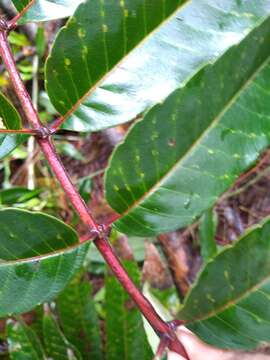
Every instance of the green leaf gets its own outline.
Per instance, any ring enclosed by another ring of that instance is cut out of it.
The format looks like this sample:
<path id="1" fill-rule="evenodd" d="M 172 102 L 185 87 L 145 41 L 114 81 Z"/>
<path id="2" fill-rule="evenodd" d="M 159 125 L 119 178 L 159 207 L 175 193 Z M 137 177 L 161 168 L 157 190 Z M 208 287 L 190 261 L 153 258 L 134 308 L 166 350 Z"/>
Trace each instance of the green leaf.
<path id="1" fill-rule="evenodd" d="M 46 21 L 68 17 L 72 15 L 79 4 L 83 2 L 83 0 L 36 0 L 34 3 L 23 17 L 20 23 L 33 22 L 37 22 Z M 12 0 L 14 4 L 18 11 L 21 11 L 29 4 L 31 0 Z"/>
<path id="2" fill-rule="evenodd" d="M 270 109 L 269 105 L 270 81 L 269 61 L 270 49 L 270 20 L 268 19 L 245 38 L 239 45 L 232 48 L 213 65 L 206 66 L 188 82 L 186 86 L 175 91 L 164 102 L 151 109 L 142 121 L 137 122 L 130 130 L 125 140 L 115 151 L 106 174 L 106 196 L 109 203 L 122 217 L 114 224 L 120 232 L 141 236 L 148 236 L 173 230 L 190 224 L 203 212 L 213 205 L 221 194 L 230 187 L 241 173 L 255 162 L 261 152 L 269 145 L 270 135 Z"/>
<path id="3" fill-rule="evenodd" d="M 33 330 L 22 321 L 18 321 L 8 320 L 7 325 L 7 339 L 8 343 L 9 355 L 11 360 L 45 360 L 46 358 L 41 344 L 37 336 Z"/>
<path id="4" fill-rule="evenodd" d="M 218 254 L 214 259 L 208 262 L 200 274 L 198 280 L 190 291 L 178 316 L 190 324 L 190 329 L 209 343 L 222 348 L 251 349 L 256 347 L 263 342 L 270 342 L 270 336 L 270 244 L 269 240 L 270 228 L 270 222 L 269 217 L 264 223 L 248 230 L 233 246 L 229 246 Z"/>
<path id="5" fill-rule="evenodd" d="M 17 111 L 6 97 L 0 92 L 0 119 L 5 127 L 5 128 L 9 129 L 16 130 L 21 128 L 21 120 L 20 116 Z M 0 160 L 6 156 L 11 152 L 18 146 L 28 138 L 24 135 L 6 135 L 2 133 L 0 135 Z M 4 128 L 1 124 L 0 128 Z"/>
<path id="6" fill-rule="evenodd" d="M 141 22 L 142 12 L 134 10 L 139 1 L 124 1 L 127 17 L 123 21 L 118 1 L 104 1 L 106 17 L 102 22 L 96 12 L 98 8 L 95 1 L 90 1 L 96 11 L 89 10 L 89 20 L 87 15 L 87 5 L 83 5 L 86 15 L 75 24 L 71 20 L 66 29 L 62 31 L 54 46 L 47 68 L 47 84 L 52 102 L 62 115 L 77 110 L 65 121 L 64 128 L 77 131 L 96 131 L 128 121 L 135 118 L 156 103 L 164 100 L 172 91 L 181 86 L 206 63 L 212 62 L 231 46 L 239 42 L 250 31 L 263 21 L 270 11 L 269 1 L 261 0 L 238 1 L 232 0 L 207 0 L 187 1 L 187 5 L 179 10 L 165 22 L 160 21 L 160 1 L 147 1 L 148 12 L 146 17 L 150 24 L 163 25 L 140 46 L 127 57 L 123 59 L 123 24 L 127 26 L 128 35 L 127 48 L 129 52 L 139 39 L 142 27 Z M 108 47 L 109 69 L 114 71 L 107 72 L 104 62 L 104 49 L 101 29 L 102 23 L 108 23 L 108 31 L 105 36 Z M 81 27 L 85 29 L 86 35 L 81 41 L 75 32 Z M 113 20 L 106 16 L 114 10 Z M 171 5 L 165 5 L 167 10 L 174 9 Z M 89 70 L 92 79 L 87 80 Z M 67 70 L 62 74 L 63 66 Z M 147 32 L 152 28 L 147 25 Z M 80 10 L 76 18 L 80 18 Z M 115 66 L 119 61 L 123 61 L 119 65 Z M 96 36 L 95 30 L 100 29 Z M 82 59 L 78 65 L 78 58 Z M 136 36 L 131 33 L 135 30 Z M 118 32 L 113 33 L 118 28 Z"/>
<path id="7" fill-rule="evenodd" d="M 27 201 L 38 196 L 42 191 L 43 190 L 39 189 L 29 190 L 28 188 L 18 187 L 8 189 L 0 190 L 0 204 L 11 205 L 15 203 L 22 203 Z"/>
<path id="8" fill-rule="evenodd" d="M 57 307 L 60 317 L 60 323 L 68 340 L 73 343 L 80 352 L 84 359 L 90 359 L 99 360 L 103 359 L 98 316 L 95 309 L 95 305 L 92 298 L 92 291 L 90 282 L 85 280 L 82 276 L 77 276 L 65 290 L 61 294 L 57 300 Z"/>
<path id="9" fill-rule="evenodd" d="M 117 93 L 123 93 L 126 91 L 121 84 L 116 84 L 112 87 L 108 86 L 99 91 L 106 92 L 106 102 L 100 102 L 90 95 L 109 72 L 113 70 L 126 55 L 137 46 L 171 15 L 181 7 L 183 0 L 149 0 L 146 5 L 145 0 L 126 0 L 120 1 L 112 0 L 108 1 L 86 0 L 86 2 L 80 5 L 71 19 L 59 34 L 55 42 L 46 67 L 46 87 L 52 103 L 59 112 L 67 117 L 75 111 L 72 120 L 73 127 L 78 131 L 85 131 L 101 129 L 119 123 L 118 117 L 122 116 L 117 97 Z M 111 108 L 111 103 L 118 106 Z M 125 121 L 130 120 L 125 117 Z"/>
<path id="10" fill-rule="evenodd" d="M 135 360 L 139 359 L 151 360 L 153 356 L 146 338 L 141 315 L 139 311 L 118 282 L 113 276 L 107 275 L 105 281 L 106 291 L 105 302 L 106 316 L 105 325 L 107 342 L 106 343 L 106 360 L 120 360 L 118 359 Z M 138 286 L 140 280 L 138 268 L 136 263 L 129 261 L 123 261 L 124 265 L 129 274 Z"/>
<path id="11" fill-rule="evenodd" d="M 53 299 L 59 292 L 63 290 L 74 274 L 82 264 L 88 247 L 88 245 L 79 245 L 77 234 L 68 226 L 55 218 L 44 214 L 12 209 L 0 210 L 0 276 L 1 280 L 0 291 L 0 317 L 4 317 L 9 314 L 16 314 L 25 312 L 33 308 L 40 303 Z"/>
<path id="12" fill-rule="evenodd" d="M 199 230 L 201 253 L 203 260 L 206 261 L 216 255 L 218 250 L 217 251 L 217 246 L 215 238 L 217 225 L 217 217 L 215 212 L 212 208 L 208 210 L 203 214 L 200 224 L 199 229 Z"/>
<path id="13" fill-rule="evenodd" d="M 81 360 L 82 358 L 80 354 L 76 348 L 67 340 L 65 336 L 61 331 L 55 318 L 49 310 L 47 305 L 46 307 L 43 319 L 43 333 L 46 352 L 50 359 L 55 360 Z"/>

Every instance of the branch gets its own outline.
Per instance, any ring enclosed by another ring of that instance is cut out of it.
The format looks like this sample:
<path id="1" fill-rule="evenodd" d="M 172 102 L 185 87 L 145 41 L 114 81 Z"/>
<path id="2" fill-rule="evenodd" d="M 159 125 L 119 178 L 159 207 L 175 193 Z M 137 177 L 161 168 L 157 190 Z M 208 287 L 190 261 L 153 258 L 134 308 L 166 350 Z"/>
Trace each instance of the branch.
<path id="1" fill-rule="evenodd" d="M 37 130 L 29 129 L 20 129 L 16 130 L 8 129 L 0 129 L 0 134 L 23 134 L 32 135 L 36 136 L 40 134 L 39 133 Z"/>
<path id="2" fill-rule="evenodd" d="M 35 2 L 35 0 L 33 0 L 19 13 L 12 19 L 8 22 L 8 29 L 11 30 L 12 30 L 18 26 L 18 22 Z"/>
<path id="3" fill-rule="evenodd" d="M 185 349 L 179 341 L 176 335 L 175 330 L 172 326 L 161 319 L 151 304 L 137 288 L 129 277 L 107 240 L 103 227 L 97 224 L 91 214 L 89 209 L 81 197 L 73 184 L 62 163 L 51 140 L 52 130 L 43 126 L 34 107 L 30 97 L 26 90 L 16 66 L 7 38 L 7 33 L 10 27 L 2 18 L 0 21 L 0 53 L 3 59 L 17 95 L 23 107 L 27 120 L 34 130 L 38 131 L 37 140 L 42 150 L 44 155 L 66 194 L 83 223 L 88 227 L 90 231 L 96 235 L 94 242 L 115 275 L 119 281 L 137 305 L 142 313 L 159 336 L 168 338 L 169 349 L 179 354 L 188 359 Z"/>

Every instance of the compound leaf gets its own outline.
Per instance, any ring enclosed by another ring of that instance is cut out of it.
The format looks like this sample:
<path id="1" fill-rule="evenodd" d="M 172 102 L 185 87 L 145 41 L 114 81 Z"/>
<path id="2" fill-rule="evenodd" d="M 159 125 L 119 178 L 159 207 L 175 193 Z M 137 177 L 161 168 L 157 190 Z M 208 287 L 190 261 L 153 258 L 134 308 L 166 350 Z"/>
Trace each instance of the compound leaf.
<path id="1" fill-rule="evenodd" d="M 16 314 L 25 312 L 33 308 L 40 303 L 53 299 L 66 285 L 82 264 L 88 245 L 79 245 L 78 236 L 70 227 L 53 217 L 40 213 L 32 213 L 27 211 L 14 209 L 0 210 L 0 276 L 1 280 L 0 289 L 0 317 L 4 317 L 10 314 Z"/>
<path id="2" fill-rule="evenodd" d="M 106 174 L 106 196 L 111 206 L 122 216 L 115 224 L 118 230 L 132 235 L 149 236 L 183 227 L 191 223 L 204 211 L 211 207 L 222 193 L 229 188 L 241 173 L 253 164 L 264 149 L 269 145 L 270 139 L 270 64 L 269 60 L 270 50 L 270 19 L 267 19 L 247 36 L 240 44 L 229 49 L 217 62 L 204 68 L 189 81 L 186 86 L 175 91 L 163 103 L 156 106 L 149 111 L 143 120 L 136 123 L 129 132 L 125 140 L 115 151 Z"/>

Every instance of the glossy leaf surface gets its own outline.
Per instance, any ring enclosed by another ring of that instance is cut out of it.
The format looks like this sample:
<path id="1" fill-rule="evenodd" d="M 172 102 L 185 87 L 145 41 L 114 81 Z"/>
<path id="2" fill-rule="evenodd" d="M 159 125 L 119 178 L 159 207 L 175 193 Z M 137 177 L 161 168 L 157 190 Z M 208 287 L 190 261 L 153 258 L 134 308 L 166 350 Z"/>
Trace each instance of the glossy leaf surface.
<path id="1" fill-rule="evenodd" d="M 32 309 L 38 304 L 53 299 L 65 286 L 82 264 L 88 245 L 79 246 L 77 234 L 69 227 L 60 221 L 50 216 L 44 214 L 12 209 L 0 210 L 0 276 L 1 280 L 0 291 L 0 318 L 9 314 L 22 313 Z"/>
<path id="2" fill-rule="evenodd" d="M 50 359 L 61 360 L 82 360 L 81 356 L 77 349 L 70 343 L 68 341 L 65 336 L 62 332 L 54 316 L 49 312 L 45 312 L 43 319 L 43 328 L 44 340 L 46 352 Z"/>
<path id="3" fill-rule="evenodd" d="M 11 360 L 45 360 L 46 358 L 41 344 L 38 338 L 33 330 L 22 321 L 18 321 L 8 320 L 7 325 L 7 339 L 8 343 L 9 355 Z"/>
<path id="4" fill-rule="evenodd" d="M 111 86 L 105 86 L 102 91 L 106 97 L 106 102 L 101 103 L 90 96 L 98 84 L 133 49 L 137 46 L 182 5 L 183 0 L 158 0 L 145 2 L 144 0 L 128 0 L 122 1 L 112 0 L 108 1 L 86 0 L 77 10 L 64 29 L 58 35 L 47 63 L 46 72 L 46 83 L 49 96 L 55 108 L 62 114 L 67 116 L 74 112 L 72 123 L 77 131 L 100 129 L 105 127 L 112 126 L 119 115 L 118 107 L 113 108 L 110 103 L 118 103 L 117 94 L 126 91 L 118 84 Z"/>
<path id="5" fill-rule="evenodd" d="M 16 130 L 21 128 L 21 120 L 20 116 L 17 111 L 7 98 L 0 92 L 0 119 L 4 125 L 0 125 L 0 128 L 4 128 L 9 129 Z M 24 135 L 6 135 L 2 133 L 0 135 L 0 160 L 6 156 L 24 141 L 28 138 Z"/>
<path id="6" fill-rule="evenodd" d="M 190 80 L 185 87 L 177 90 L 162 103 L 151 109 L 142 121 L 137 122 L 128 134 L 125 140 L 115 151 L 106 174 L 106 192 L 109 203 L 122 217 L 114 224 L 122 232 L 143 236 L 147 236 L 176 229 L 190 224 L 204 211 L 213 205 L 219 196 L 229 187 L 243 171 L 253 164 L 263 150 L 269 145 L 270 137 L 270 97 L 270 68 L 269 64 L 270 46 L 270 20 L 268 19 L 250 34 L 239 45 L 232 48 L 213 65 L 208 65 Z"/>
<path id="7" fill-rule="evenodd" d="M 46 21 L 68 17 L 72 15 L 78 6 L 84 0 L 36 0 L 34 4 L 29 9 L 22 19 L 20 23 Z M 12 0 L 18 11 L 22 11 L 30 2 L 30 0 Z"/>
<path id="8" fill-rule="evenodd" d="M 105 282 L 106 290 L 105 302 L 106 316 L 105 325 L 107 341 L 106 346 L 106 360 L 117 360 L 121 359 L 134 360 L 149 360 L 154 357 L 147 341 L 143 325 L 143 321 L 140 313 L 116 279 L 114 277 L 107 275 Z M 124 265 L 130 276 L 138 286 L 139 283 L 139 271 L 135 262 L 128 261 L 124 261 Z"/>
<path id="9" fill-rule="evenodd" d="M 228 247 L 216 256 L 213 260 L 208 262 L 188 295 L 178 316 L 190 323 L 190 328 L 204 340 L 219 347 L 228 348 L 256 348 L 261 342 L 270 342 L 270 244 L 269 240 L 270 222 L 268 218 L 265 223 L 250 230 L 232 246 Z"/>
<path id="10" fill-rule="evenodd" d="M 57 300 L 57 308 L 59 313 L 61 325 L 68 340 L 73 343 L 82 355 L 83 359 L 92 359 L 99 360 L 103 359 L 98 317 L 96 312 L 92 294 L 91 284 L 88 279 L 86 280 L 79 276 L 77 276 L 60 295 Z"/>
<path id="11" fill-rule="evenodd" d="M 141 35 L 141 12 L 134 10 L 139 1 L 125 1 L 126 10 L 122 10 L 128 17 L 122 20 L 118 1 L 109 1 L 105 11 L 106 16 L 103 22 L 92 10 L 93 19 L 86 19 L 87 28 L 82 20 L 72 24 L 72 19 L 67 29 L 63 30 L 56 42 L 47 69 L 48 88 L 52 102 L 61 114 L 67 114 L 73 105 L 76 110 L 63 126 L 68 129 L 78 131 L 95 131 L 131 120 L 156 103 L 161 101 L 173 91 L 183 84 L 205 64 L 213 61 L 231 46 L 237 43 L 270 13 L 270 2 L 263 0 L 238 1 L 232 0 L 199 0 L 190 1 L 152 35 L 139 47 L 125 59 L 123 53 L 131 49 Z M 150 1 L 147 8 L 155 7 L 152 13 L 147 15 L 147 31 L 151 28 L 151 24 L 158 26 L 160 13 L 160 1 L 156 2 Z M 104 48 L 102 34 L 102 23 L 107 24 L 108 28 L 104 36 L 108 49 L 108 70 L 104 64 Z M 80 27 L 87 33 L 81 41 L 76 33 Z M 127 26 L 127 41 L 125 50 L 123 41 L 125 26 Z M 115 8 L 114 13 L 114 22 L 109 17 L 108 13 L 113 12 L 113 3 Z M 113 72 L 107 72 L 121 59 L 121 64 L 113 68 Z M 93 8 L 97 2 L 91 1 Z M 81 58 L 80 65 L 75 61 Z M 173 6 L 165 5 L 167 10 Z M 101 77 L 104 81 L 99 84 Z M 133 30 L 137 36 L 132 35 Z"/>

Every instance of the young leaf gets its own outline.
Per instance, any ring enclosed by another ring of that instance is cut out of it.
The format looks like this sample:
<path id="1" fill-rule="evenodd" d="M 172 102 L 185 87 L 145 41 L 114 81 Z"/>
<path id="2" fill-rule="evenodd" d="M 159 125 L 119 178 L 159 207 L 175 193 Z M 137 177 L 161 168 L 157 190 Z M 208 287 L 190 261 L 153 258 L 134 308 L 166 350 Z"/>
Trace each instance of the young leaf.
<path id="1" fill-rule="evenodd" d="M 0 318 L 9 314 L 22 313 L 30 310 L 40 303 L 53 299 L 66 285 L 82 264 L 88 245 L 79 245 L 77 234 L 68 226 L 62 222 L 50 216 L 44 214 L 12 209 L 0 210 L 0 277 L 1 281 L 0 290 Z"/>
<path id="2" fill-rule="evenodd" d="M 111 66 L 111 52 L 116 62 L 122 61 L 119 66 L 113 67 L 112 72 L 104 72 L 103 49 L 102 40 L 98 40 L 97 45 L 90 46 L 97 41 L 94 31 L 87 33 L 86 38 L 88 47 L 83 48 L 83 43 L 74 34 L 81 24 L 68 24 L 68 29 L 63 31 L 56 42 L 48 68 L 48 86 L 54 104 L 63 115 L 70 111 L 77 110 L 65 121 L 64 128 L 77 131 L 95 131 L 122 123 L 133 119 L 156 103 L 165 99 L 170 93 L 183 84 L 204 65 L 219 57 L 231 46 L 237 43 L 242 39 L 253 29 L 261 23 L 270 12 L 270 5 L 268 1 L 262 0 L 237 1 L 233 0 L 199 0 L 195 1 L 186 1 L 186 6 L 180 9 L 158 29 L 140 46 L 127 57 L 123 58 L 123 49 L 122 42 L 115 38 L 123 39 L 124 25 L 128 27 L 127 47 L 135 37 L 130 32 L 134 29 L 138 36 L 139 32 L 142 13 L 134 11 L 136 1 L 124 1 L 127 11 L 123 12 L 128 16 L 121 21 L 121 12 L 118 23 L 115 11 L 113 20 L 119 24 L 118 32 L 113 39 L 109 29 L 114 30 L 116 26 L 108 16 L 108 32 L 104 35 L 110 51 L 109 65 Z M 146 15 L 149 22 L 155 18 L 156 26 L 160 10 L 160 1 L 148 1 L 149 14 Z M 94 19 L 88 21 L 88 27 L 92 24 L 99 29 L 98 37 L 102 38 L 101 26 L 103 22 L 93 13 Z M 52 72 L 55 68 L 58 74 L 63 68 L 65 58 L 73 60 L 63 76 L 56 77 Z M 111 1 L 106 7 L 106 15 L 118 7 L 121 2 Z M 76 68 L 76 58 L 84 56 L 81 61 L 81 65 Z M 75 106 L 76 90 L 81 98 Z M 88 68 L 92 79 L 87 81 Z M 96 1 L 92 1 L 93 7 L 97 8 Z M 155 8 L 150 15 L 151 5 Z M 70 55 L 75 50 L 74 59 Z M 99 72 L 94 68 L 97 63 Z M 171 7 L 165 4 L 166 10 Z M 85 92 L 81 91 L 84 85 Z M 74 32 L 71 38 L 72 28 Z M 117 46 L 115 52 L 113 46 Z"/>
<path id="3" fill-rule="evenodd" d="M 210 261 L 206 265 L 187 297 L 178 315 L 180 319 L 186 320 L 190 325 L 190 329 L 210 344 L 224 348 L 249 349 L 257 347 L 261 342 L 270 342 L 270 308 L 269 304 L 270 294 L 270 244 L 269 240 L 270 222 L 269 217 L 264 223 L 251 229 L 236 242 L 233 246 L 229 246 Z"/>
<path id="4" fill-rule="evenodd" d="M 80 352 L 84 359 L 90 359 L 101 360 L 103 356 L 101 342 L 98 317 L 95 309 L 95 305 L 92 299 L 91 285 L 89 281 L 85 281 L 81 276 L 77 276 L 64 291 L 60 295 L 57 300 L 57 307 L 60 317 L 60 323 L 68 340 L 73 343 Z"/>
<path id="5" fill-rule="evenodd" d="M 117 360 L 121 359 L 134 360 L 147 360 L 151 359 L 153 355 L 149 346 L 143 326 L 143 322 L 140 313 L 116 279 L 108 274 L 105 279 L 106 293 L 105 300 L 106 318 L 105 322 L 106 334 L 106 360 Z M 139 272 L 136 263 L 129 261 L 125 261 L 124 265 L 130 275 L 137 284 L 139 283 Z"/>
<path id="6" fill-rule="evenodd" d="M 37 22 L 46 21 L 68 17 L 72 15 L 79 4 L 83 2 L 83 0 L 35 0 L 34 3 L 21 20 L 20 23 L 33 22 Z M 12 0 L 14 4 L 18 11 L 22 11 L 32 0 Z"/>
<path id="7" fill-rule="evenodd" d="M 135 124 L 124 141 L 115 151 L 106 174 L 106 192 L 109 203 L 118 213 L 124 215 L 115 224 L 119 231 L 140 236 L 149 236 L 183 227 L 191 223 L 204 211 L 213 205 L 219 196 L 230 186 L 241 173 L 255 162 L 261 152 L 270 144 L 270 123 L 268 119 L 270 115 L 270 85 L 269 57 L 270 53 L 270 18 L 251 33 L 239 45 L 232 48 L 213 65 L 206 66 L 183 88 L 177 90 L 167 98 L 165 102 L 152 108 L 142 121 Z"/>
<path id="8" fill-rule="evenodd" d="M 203 260 L 206 261 L 211 258 L 217 254 L 217 245 L 215 239 L 217 223 L 217 218 L 216 214 L 213 210 L 212 208 L 211 208 L 204 213 L 201 220 L 199 228 L 200 241 L 201 253 Z"/>
<path id="9" fill-rule="evenodd" d="M 46 352 L 50 359 L 55 360 L 81 360 L 82 358 L 80 354 L 76 348 L 66 339 L 64 334 L 61 331 L 56 320 L 49 310 L 47 311 L 45 310 L 43 321 L 43 333 L 46 351 Z"/>
<path id="10" fill-rule="evenodd" d="M 92 0 L 87 0 L 79 6 L 74 15 L 59 34 L 56 40 L 46 66 L 46 85 L 49 96 L 54 106 L 62 115 L 69 116 L 74 112 L 72 122 L 76 121 L 76 131 L 92 130 L 112 126 L 113 122 L 108 123 L 107 117 L 113 115 L 117 117 L 119 110 L 113 108 L 110 103 L 99 103 L 89 95 L 103 79 L 132 50 L 137 46 L 170 16 L 181 7 L 184 0 L 150 0 L 146 5 L 145 0 L 104 1 Z M 111 104 L 115 103 L 114 93 L 124 92 L 122 86 L 117 85 L 113 87 L 106 87 L 101 91 L 106 92 L 106 99 L 111 98 Z"/>
<path id="11" fill-rule="evenodd" d="M 21 120 L 20 116 L 17 111 L 6 97 L 0 92 L 0 120 L 4 123 L 0 127 L 2 129 L 4 124 L 4 126 L 8 129 L 16 130 L 21 128 Z M 28 138 L 24 135 L 7 135 L 0 133 L 0 160 L 6 156 L 18 146 Z"/>
<path id="12" fill-rule="evenodd" d="M 7 325 L 7 339 L 8 343 L 9 355 L 11 360 L 45 360 L 46 358 L 41 344 L 37 336 L 33 330 L 22 321 L 18 321 L 8 320 Z"/>

